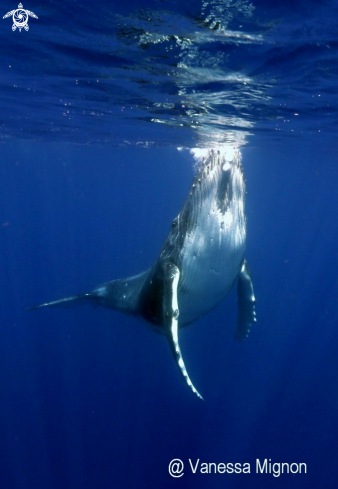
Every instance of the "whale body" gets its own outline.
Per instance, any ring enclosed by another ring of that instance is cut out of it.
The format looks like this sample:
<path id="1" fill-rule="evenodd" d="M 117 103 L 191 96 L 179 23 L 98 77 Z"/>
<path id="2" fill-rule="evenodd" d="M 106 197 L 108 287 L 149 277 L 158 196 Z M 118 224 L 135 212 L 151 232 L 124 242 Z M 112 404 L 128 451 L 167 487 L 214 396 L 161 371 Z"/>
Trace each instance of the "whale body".
<path id="1" fill-rule="evenodd" d="M 202 161 L 181 211 L 172 223 L 170 230 L 157 259 L 152 267 L 138 275 L 123 279 L 114 280 L 95 287 L 91 292 L 41 304 L 29 309 L 37 309 L 45 307 L 72 307 L 83 304 L 90 304 L 109 308 L 144 319 L 152 325 L 152 329 L 167 336 L 169 344 L 180 371 L 191 390 L 200 398 L 202 397 L 193 384 L 187 372 L 179 345 L 178 330 L 196 320 L 216 307 L 229 292 L 237 279 L 238 305 L 238 314 L 235 335 L 236 340 L 244 340 L 248 335 L 252 323 L 256 321 L 254 292 L 249 268 L 245 258 L 246 232 L 245 199 L 245 183 L 240 153 L 236 151 L 230 160 L 219 152 L 212 149 Z"/>

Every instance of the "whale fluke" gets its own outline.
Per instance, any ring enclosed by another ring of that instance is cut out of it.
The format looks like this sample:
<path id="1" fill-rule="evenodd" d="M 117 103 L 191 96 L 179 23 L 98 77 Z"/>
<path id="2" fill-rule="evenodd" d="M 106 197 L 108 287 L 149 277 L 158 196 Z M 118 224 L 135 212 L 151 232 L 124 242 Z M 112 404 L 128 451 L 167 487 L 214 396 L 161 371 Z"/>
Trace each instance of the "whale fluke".
<path id="1" fill-rule="evenodd" d="M 36 306 L 32 306 L 25 309 L 28 310 L 33 310 L 47 307 L 52 308 L 73 308 L 78 306 L 90 304 L 95 305 L 95 302 L 97 302 L 97 297 L 92 293 L 85 293 L 87 294 L 82 294 L 65 298 L 47 303 L 43 303 Z"/>

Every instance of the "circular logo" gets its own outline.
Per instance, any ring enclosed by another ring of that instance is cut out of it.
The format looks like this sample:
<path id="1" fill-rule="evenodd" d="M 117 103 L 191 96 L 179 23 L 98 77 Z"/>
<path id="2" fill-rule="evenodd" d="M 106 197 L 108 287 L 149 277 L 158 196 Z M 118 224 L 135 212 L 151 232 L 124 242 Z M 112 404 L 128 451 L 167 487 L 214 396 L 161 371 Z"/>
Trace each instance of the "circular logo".
<path id="1" fill-rule="evenodd" d="M 28 15 L 26 11 L 22 9 L 18 9 L 14 12 L 13 17 L 13 21 L 15 25 L 19 28 L 23 28 L 26 24 L 28 19 Z"/>

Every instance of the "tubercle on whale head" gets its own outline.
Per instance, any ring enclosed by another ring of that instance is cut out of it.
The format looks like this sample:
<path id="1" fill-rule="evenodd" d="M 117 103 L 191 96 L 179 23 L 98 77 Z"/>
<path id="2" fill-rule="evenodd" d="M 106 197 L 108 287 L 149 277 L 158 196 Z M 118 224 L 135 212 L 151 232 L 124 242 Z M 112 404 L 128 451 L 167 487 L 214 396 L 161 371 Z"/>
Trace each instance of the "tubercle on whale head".
<path id="1" fill-rule="evenodd" d="M 240 149 L 230 146 L 226 146 L 224 147 L 220 147 L 216 149 L 210 148 L 199 148 L 190 150 L 195 160 L 195 173 L 194 184 L 198 183 L 199 179 L 206 174 L 208 175 L 211 170 L 218 164 L 226 165 L 227 168 L 231 168 L 230 167 L 231 162 L 237 166 L 241 166 L 241 154 Z"/>
<path id="2" fill-rule="evenodd" d="M 240 153 L 240 149 L 235 146 L 229 145 L 220 145 L 215 148 L 211 147 L 207 148 L 191 148 L 190 152 L 198 164 L 206 160 L 207 157 L 215 153 L 221 157 L 226 161 L 230 162 L 234 160 L 236 153 Z"/>

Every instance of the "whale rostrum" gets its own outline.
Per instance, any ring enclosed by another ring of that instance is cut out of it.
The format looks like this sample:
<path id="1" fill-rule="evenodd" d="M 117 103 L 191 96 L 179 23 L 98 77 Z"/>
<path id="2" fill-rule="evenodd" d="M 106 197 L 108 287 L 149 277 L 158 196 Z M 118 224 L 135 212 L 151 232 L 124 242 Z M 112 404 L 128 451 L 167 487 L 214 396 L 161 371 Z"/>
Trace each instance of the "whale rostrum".
<path id="1" fill-rule="evenodd" d="M 249 267 L 245 259 L 246 229 L 245 202 L 245 183 L 239 150 L 230 157 L 211 149 L 201 163 L 182 209 L 173 222 L 157 259 L 152 267 L 138 275 L 123 279 L 114 280 L 95 287 L 91 292 L 41 304 L 28 309 L 37 309 L 45 307 L 72 307 L 84 304 L 107 307 L 145 320 L 152 325 L 152 329 L 167 336 L 168 342 L 179 369 L 188 386 L 198 397 L 203 399 L 189 377 L 180 348 L 178 334 L 179 329 L 191 323 L 215 308 L 229 292 L 237 279 L 238 309 L 237 325 L 235 333 L 235 340 L 244 340 L 248 335 L 252 323 L 256 321 L 255 299 Z"/>

